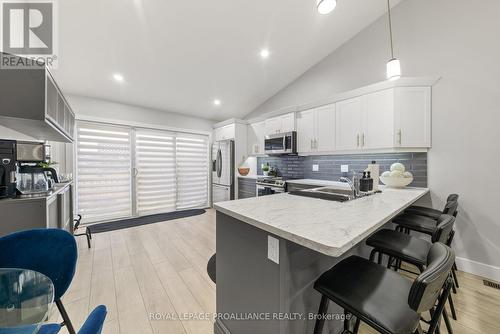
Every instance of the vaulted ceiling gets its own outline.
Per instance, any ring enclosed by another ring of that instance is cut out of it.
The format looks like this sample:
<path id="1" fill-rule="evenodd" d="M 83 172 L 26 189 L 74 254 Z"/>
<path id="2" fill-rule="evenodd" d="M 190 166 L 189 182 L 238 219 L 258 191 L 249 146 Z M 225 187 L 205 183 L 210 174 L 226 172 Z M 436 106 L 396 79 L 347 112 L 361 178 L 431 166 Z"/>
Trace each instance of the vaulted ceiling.
<path id="1" fill-rule="evenodd" d="M 219 0 L 201 1 L 157 0 L 59 0 L 59 64 L 55 75 L 66 93 L 87 96 L 216 120 L 222 120 L 232 117 L 243 117 L 386 12 L 386 2 L 382 0 L 340 0 L 335 11 L 328 15 L 317 14 L 315 0 Z M 263 59 L 259 54 L 264 47 L 269 50 L 269 58 Z M 124 77 L 120 83 L 112 77 L 118 73 Z M 213 104 L 214 98 L 221 101 L 220 107 Z"/>

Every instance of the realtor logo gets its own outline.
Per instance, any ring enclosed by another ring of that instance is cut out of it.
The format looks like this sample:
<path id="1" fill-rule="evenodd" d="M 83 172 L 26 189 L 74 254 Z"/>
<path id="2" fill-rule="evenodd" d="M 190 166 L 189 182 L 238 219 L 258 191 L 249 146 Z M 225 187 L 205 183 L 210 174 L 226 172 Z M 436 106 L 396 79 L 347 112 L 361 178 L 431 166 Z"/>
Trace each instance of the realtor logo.
<path id="1" fill-rule="evenodd" d="M 43 63 L 53 67 L 53 63 L 57 56 L 55 56 L 56 45 L 55 24 L 55 4 L 53 0 L 40 0 L 36 1 L 28 0 L 21 1 L 15 0 L 0 0 L 1 8 L 1 43 L 2 51 L 9 54 L 24 57 L 39 64 Z M 12 66 L 12 63 L 6 62 L 3 58 L 9 56 L 2 54 L 2 67 Z"/>

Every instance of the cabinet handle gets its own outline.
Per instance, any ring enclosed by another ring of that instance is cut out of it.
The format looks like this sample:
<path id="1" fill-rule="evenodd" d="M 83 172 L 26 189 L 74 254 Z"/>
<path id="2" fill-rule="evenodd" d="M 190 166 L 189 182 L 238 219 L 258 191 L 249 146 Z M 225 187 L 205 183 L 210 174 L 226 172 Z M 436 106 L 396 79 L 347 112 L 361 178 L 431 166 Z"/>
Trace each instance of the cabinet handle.
<path id="1" fill-rule="evenodd" d="M 361 140 L 362 144 L 361 144 L 363 148 L 365 145 L 365 135 L 363 132 L 362 137 L 362 142 Z"/>
<path id="2" fill-rule="evenodd" d="M 398 134 L 398 144 L 401 145 L 402 143 L 402 131 L 403 130 L 399 129 Z"/>
<path id="3" fill-rule="evenodd" d="M 311 139 L 310 142 L 310 147 L 312 151 L 313 148 L 313 139 Z"/>
<path id="4" fill-rule="evenodd" d="M 357 134 L 357 147 L 361 146 L 360 145 L 360 136 L 361 135 Z"/>
<path id="5" fill-rule="evenodd" d="M 316 139 L 314 140 L 315 144 L 315 149 L 318 149 L 318 140 Z"/>

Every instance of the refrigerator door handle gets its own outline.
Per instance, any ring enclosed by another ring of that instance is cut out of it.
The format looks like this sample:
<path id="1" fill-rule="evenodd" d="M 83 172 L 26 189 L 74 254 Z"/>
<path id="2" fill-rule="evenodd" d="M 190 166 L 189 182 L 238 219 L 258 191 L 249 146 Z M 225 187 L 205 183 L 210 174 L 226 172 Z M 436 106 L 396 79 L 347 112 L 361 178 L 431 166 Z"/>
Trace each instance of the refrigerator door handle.
<path id="1" fill-rule="evenodd" d="M 222 156 L 221 149 L 218 149 L 217 156 L 217 176 L 220 178 L 222 174 Z"/>

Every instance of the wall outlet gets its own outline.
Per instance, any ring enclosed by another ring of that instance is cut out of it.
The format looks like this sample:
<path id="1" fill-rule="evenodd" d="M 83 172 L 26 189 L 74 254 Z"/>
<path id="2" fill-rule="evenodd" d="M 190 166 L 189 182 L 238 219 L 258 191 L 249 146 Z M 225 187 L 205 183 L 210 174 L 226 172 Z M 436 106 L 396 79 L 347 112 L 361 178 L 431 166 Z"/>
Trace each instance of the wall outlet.
<path id="1" fill-rule="evenodd" d="M 349 165 L 341 165 L 341 172 L 344 173 L 348 173 L 349 171 Z"/>
<path id="2" fill-rule="evenodd" d="M 315 164 L 313 164 L 312 167 L 312 171 L 314 172 L 318 172 L 319 170 L 319 165 Z"/>
<path id="3" fill-rule="evenodd" d="M 273 236 L 268 236 L 268 259 L 278 264 L 279 264 L 279 239 L 272 237 Z"/>

